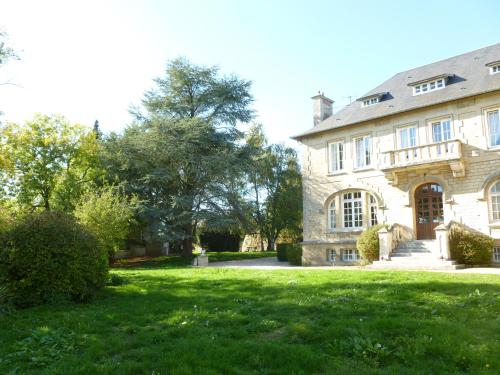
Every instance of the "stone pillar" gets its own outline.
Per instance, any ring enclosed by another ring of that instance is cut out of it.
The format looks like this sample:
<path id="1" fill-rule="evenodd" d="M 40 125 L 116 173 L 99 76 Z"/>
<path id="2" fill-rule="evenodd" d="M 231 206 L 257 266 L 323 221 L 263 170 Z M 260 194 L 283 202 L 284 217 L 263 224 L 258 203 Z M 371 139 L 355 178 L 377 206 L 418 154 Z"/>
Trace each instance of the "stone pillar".
<path id="1" fill-rule="evenodd" d="M 390 255 L 392 248 L 392 236 L 390 232 L 384 227 L 378 231 L 379 243 L 380 244 L 379 259 L 381 261 L 386 261 L 390 260 Z"/>
<path id="2" fill-rule="evenodd" d="M 437 258 L 448 260 L 450 260 L 449 237 L 449 229 L 443 224 L 441 224 L 435 228 L 436 238 L 437 244 L 438 254 L 436 254 Z"/>

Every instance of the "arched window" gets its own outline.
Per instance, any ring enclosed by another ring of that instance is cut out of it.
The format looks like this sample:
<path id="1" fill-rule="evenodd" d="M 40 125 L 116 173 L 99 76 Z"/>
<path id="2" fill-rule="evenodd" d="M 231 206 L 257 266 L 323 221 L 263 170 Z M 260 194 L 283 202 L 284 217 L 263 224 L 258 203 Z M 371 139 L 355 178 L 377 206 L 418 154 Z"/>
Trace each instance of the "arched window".
<path id="1" fill-rule="evenodd" d="M 331 231 L 332 230 L 336 228 L 336 210 L 335 199 L 333 199 L 329 206 L 328 211 L 328 227 Z"/>
<path id="2" fill-rule="evenodd" d="M 490 207 L 492 215 L 492 219 L 495 221 L 500 221 L 500 181 L 497 181 L 490 189 L 489 200 L 490 198 Z"/>
<path id="3" fill-rule="evenodd" d="M 327 207 L 327 215 L 326 219 L 327 227 L 327 231 L 333 232 L 338 231 L 357 231 L 377 224 L 378 220 L 377 215 L 378 201 L 374 195 L 367 191 L 361 190 L 349 190 L 347 191 L 342 191 L 332 197 L 330 202 Z"/>

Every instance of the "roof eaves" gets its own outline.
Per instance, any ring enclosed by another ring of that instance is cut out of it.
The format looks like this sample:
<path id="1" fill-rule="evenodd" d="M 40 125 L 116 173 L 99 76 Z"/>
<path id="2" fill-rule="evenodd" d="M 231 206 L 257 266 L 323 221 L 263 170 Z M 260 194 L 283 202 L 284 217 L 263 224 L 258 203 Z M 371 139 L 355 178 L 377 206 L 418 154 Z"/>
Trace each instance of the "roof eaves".
<path id="1" fill-rule="evenodd" d="M 361 97 L 355 100 L 358 101 L 363 101 L 372 98 L 376 97 L 380 98 L 389 93 L 387 92 L 381 92 L 373 94 L 372 94 Z"/>
<path id="2" fill-rule="evenodd" d="M 435 80 L 442 78 L 447 78 L 452 77 L 455 75 L 453 74 L 441 74 L 439 75 L 423 79 L 417 81 L 411 82 L 406 85 L 410 86 L 414 86 L 423 83 Z"/>

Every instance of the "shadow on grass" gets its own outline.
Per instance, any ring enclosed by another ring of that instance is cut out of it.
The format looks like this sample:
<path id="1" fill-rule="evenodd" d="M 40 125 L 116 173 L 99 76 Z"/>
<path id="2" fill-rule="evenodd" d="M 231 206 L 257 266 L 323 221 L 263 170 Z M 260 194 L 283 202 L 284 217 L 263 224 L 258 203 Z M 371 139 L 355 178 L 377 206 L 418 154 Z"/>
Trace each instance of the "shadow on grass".
<path id="1" fill-rule="evenodd" d="M 0 333 L 6 335 L 6 348 L 33 327 L 34 316 L 37 326 L 43 325 L 53 330 L 63 326 L 88 337 L 87 346 L 80 354 L 66 357 L 63 365 L 57 362 L 48 367 L 48 373 L 79 373 L 73 370 L 81 368 L 83 373 L 100 369 L 101 373 L 150 373 L 157 371 L 180 373 L 405 373 L 488 373 L 500 365 L 494 349 L 500 334 L 498 324 L 499 283 L 485 282 L 486 278 L 454 278 L 450 275 L 405 273 L 315 272 L 307 273 L 212 270 L 166 270 L 154 269 L 149 271 L 137 270 L 122 270 L 118 272 L 130 282 L 122 286 L 109 288 L 93 304 L 76 306 L 72 309 L 46 307 L 21 312 L 17 318 L 2 322 Z"/>

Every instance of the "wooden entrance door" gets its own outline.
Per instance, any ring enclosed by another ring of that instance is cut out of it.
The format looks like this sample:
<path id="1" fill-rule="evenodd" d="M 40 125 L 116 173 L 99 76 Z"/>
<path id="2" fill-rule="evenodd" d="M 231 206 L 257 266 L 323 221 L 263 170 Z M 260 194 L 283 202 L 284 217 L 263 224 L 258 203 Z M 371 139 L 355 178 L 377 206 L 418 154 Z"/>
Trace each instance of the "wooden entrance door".
<path id="1" fill-rule="evenodd" d="M 443 193 L 442 188 L 439 184 L 433 183 L 429 183 L 419 187 L 416 191 L 415 194 L 416 219 L 417 239 L 435 239 L 435 233 L 434 228 L 444 222 L 443 203 Z"/>

